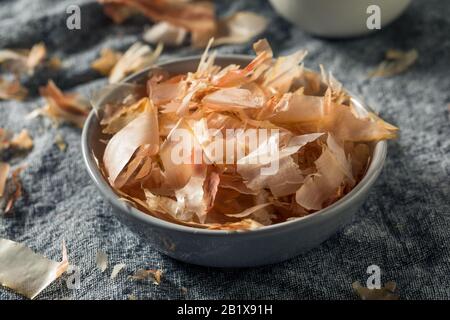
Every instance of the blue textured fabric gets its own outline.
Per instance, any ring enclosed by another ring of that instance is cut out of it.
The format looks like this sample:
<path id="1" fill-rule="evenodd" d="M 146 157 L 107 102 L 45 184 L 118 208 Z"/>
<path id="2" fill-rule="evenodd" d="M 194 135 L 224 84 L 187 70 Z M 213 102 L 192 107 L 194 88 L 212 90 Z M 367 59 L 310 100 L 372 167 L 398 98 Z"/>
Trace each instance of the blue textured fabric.
<path id="1" fill-rule="evenodd" d="M 118 222 L 88 176 L 81 157 L 79 130 L 70 126 L 55 128 L 45 119 L 23 120 L 28 113 L 44 102 L 37 94 L 37 88 L 51 78 L 64 90 L 72 90 L 86 95 L 107 82 L 90 68 L 90 62 L 97 57 L 101 48 L 108 47 L 123 50 L 140 38 L 147 19 L 137 17 L 121 26 L 112 24 L 95 1 L 10 0 L 0 2 L 0 48 L 29 47 L 43 40 L 52 54 L 61 57 L 64 64 L 60 71 L 38 72 L 23 83 L 32 91 L 26 102 L 0 101 L 0 126 L 17 132 L 26 127 L 34 138 L 35 145 L 32 151 L 22 156 L 2 154 L 1 159 L 17 166 L 25 164 L 29 166 L 22 175 L 24 194 L 17 203 L 12 216 L 0 217 L 0 236 L 23 243 L 52 259 L 60 259 L 60 240 L 66 240 L 71 262 L 81 268 L 81 287 L 77 290 L 66 289 L 65 276 L 47 288 L 38 299 L 126 299 L 130 293 L 141 299 L 173 299 L 182 298 L 205 299 L 329 299 L 356 298 L 350 284 L 357 280 L 365 283 L 367 267 L 372 264 L 380 265 L 382 272 L 382 282 L 396 281 L 401 299 L 423 298 L 450 299 L 450 209 L 449 197 L 450 127 L 448 106 L 450 102 L 450 1 L 414 1 L 402 17 L 382 31 L 367 37 L 349 40 L 330 41 L 312 37 L 278 17 L 266 1 L 226 1 L 218 5 L 218 14 L 224 15 L 239 9 L 251 9 L 270 18 L 269 29 L 263 34 L 273 46 L 276 54 L 286 54 L 300 48 L 309 50 L 306 65 L 316 70 L 321 62 L 337 76 L 349 90 L 362 97 L 387 120 L 401 127 L 399 140 L 389 142 L 388 156 L 384 170 L 354 222 L 316 249 L 283 263 L 258 268 L 225 270 L 197 267 L 178 262 L 160 254 Z M 368 79 L 367 74 L 383 57 L 384 52 L 389 48 L 407 49 L 416 48 L 420 56 L 418 62 L 407 73 L 388 79 Z M 160 286 L 131 282 L 126 276 L 143 267 L 164 269 L 164 279 Z M 125 263 L 126 269 L 114 280 L 109 279 L 111 268 L 103 274 L 95 268 L 95 256 L 99 248 L 109 254 L 110 264 Z M 67 30 L 66 25 L 66 8 L 75 2 L 81 6 L 81 30 Z M 190 48 L 168 48 L 161 59 L 169 59 L 199 52 Z M 251 53 L 251 43 L 217 48 L 221 53 Z M 53 142 L 58 131 L 69 145 L 65 152 L 61 152 Z M 0 287 L 0 299 L 14 299 L 22 297 Z"/>

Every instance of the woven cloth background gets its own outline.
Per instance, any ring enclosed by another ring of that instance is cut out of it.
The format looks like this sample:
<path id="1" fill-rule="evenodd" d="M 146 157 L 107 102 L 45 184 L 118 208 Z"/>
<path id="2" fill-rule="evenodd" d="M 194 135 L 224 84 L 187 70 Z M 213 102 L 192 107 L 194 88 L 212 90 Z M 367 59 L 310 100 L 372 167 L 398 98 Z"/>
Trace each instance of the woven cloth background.
<path id="1" fill-rule="evenodd" d="M 0 158 L 16 166 L 27 164 L 27 169 L 22 175 L 24 195 L 17 203 L 13 215 L 0 218 L 0 236 L 23 243 L 52 259 L 60 259 L 60 246 L 62 239 L 66 240 L 71 262 L 81 268 L 81 289 L 67 290 L 65 276 L 47 288 L 38 299 L 126 299 L 130 293 L 141 299 L 241 299 L 355 299 L 350 283 L 357 280 L 366 283 L 366 268 L 372 264 L 380 265 L 383 283 L 393 279 L 397 283 L 401 298 L 450 299 L 450 120 L 447 106 L 450 102 L 450 1 L 414 1 L 402 17 L 382 31 L 368 37 L 349 40 L 330 41 L 312 37 L 278 17 L 266 1 L 231 1 L 218 5 L 218 14 L 225 15 L 239 9 L 255 10 L 270 19 L 269 29 L 262 35 L 268 38 L 277 54 L 285 54 L 302 47 L 310 51 L 305 64 L 316 70 L 321 62 L 336 75 L 348 89 L 360 96 L 387 120 L 401 127 L 400 139 L 390 142 L 386 166 L 369 197 L 352 224 L 312 251 L 284 263 L 251 269 L 214 269 L 188 265 L 163 256 L 119 223 L 88 177 L 81 156 L 79 130 L 70 126 L 54 127 L 45 119 L 24 120 L 25 116 L 44 101 L 37 95 L 37 88 L 51 78 L 64 90 L 71 90 L 87 95 L 107 82 L 90 68 L 90 63 L 104 46 L 124 50 L 141 36 L 146 19 L 136 18 L 121 26 L 112 24 L 95 1 L 11 0 L 0 2 L 0 48 L 27 48 L 43 40 L 52 54 L 63 58 L 63 69 L 50 72 L 38 72 L 24 83 L 32 92 L 26 102 L 0 101 L 0 126 L 17 132 L 26 127 L 34 138 L 35 145 L 32 151 L 22 157 L 3 153 Z M 417 64 L 406 73 L 389 79 L 368 79 L 367 74 L 383 57 L 384 52 L 389 48 L 408 49 L 416 48 L 420 55 Z M 165 277 L 160 286 L 129 281 L 126 276 L 142 267 L 163 269 Z M 108 252 L 111 264 L 126 263 L 126 269 L 114 280 L 109 279 L 111 268 L 103 274 L 95 268 L 95 256 L 98 249 Z M 67 30 L 66 25 L 66 9 L 71 3 L 81 6 L 81 30 Z M 200 53 L 190 48 L 168 48 L 161 59 Z M 217 48 L 222 53 L 251 53 L 251 43 Z M 67 152 L 61 152 L 53 142 L 58 131 L 68 143 Z M 0 287 L 0 299 L 17 299 L 22 297 Z"/>

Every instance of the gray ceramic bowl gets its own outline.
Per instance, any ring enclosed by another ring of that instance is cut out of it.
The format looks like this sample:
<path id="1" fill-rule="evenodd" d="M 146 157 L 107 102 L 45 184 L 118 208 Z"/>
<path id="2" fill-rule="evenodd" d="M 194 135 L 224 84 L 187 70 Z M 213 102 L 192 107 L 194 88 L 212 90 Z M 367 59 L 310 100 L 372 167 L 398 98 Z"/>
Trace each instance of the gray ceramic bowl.
<path id="1" fill-rule="evenodd" d="M 378 142 L 373 151 L 372 161 L 365 176 L 353 190 L 337 202 L 322 210 L 302 218 L 265 227 L 252 231 L 222 231 L 198 229 L 175 224 L 158 219 L 143 212 L 120 200 L 110 187 L 103 177 L 98 168 L 92 153 L 98 154 L 100 146 L 98 141 L 100 134 L 99 122 L 94 112 L 91 112 L 85 124 L 82 135 L 82 150 L 85 163 L 90 176 L 101 193 L 110 203 L 116 216 L 128 227 L 146 239 L 148 244 L 157 250 L 169 256 L 182 261 L 198 265 L 218 267 L 246 267 L 270 264 L 289 259 L 317 246 L 334 234 L 344 225 L 349 223 L 367 196 L 372 186 L 381 172 L 387 152 L 387 145 L 385 141 Z M 159 65 L 172 73 L 183 73 L 196 70 L 200 57 L 189 57 Z M 236 55 L 218 56 L 216 63 L 223 66 L 233 63 L 245 66 L 252 58 L 251 56 Z M 127 78 L 127 82 L 134 82 L 147 76 L 149 69 Z M 362 104 L 354 98 L 354 103 L 358 108 L 363 108 Z"/>

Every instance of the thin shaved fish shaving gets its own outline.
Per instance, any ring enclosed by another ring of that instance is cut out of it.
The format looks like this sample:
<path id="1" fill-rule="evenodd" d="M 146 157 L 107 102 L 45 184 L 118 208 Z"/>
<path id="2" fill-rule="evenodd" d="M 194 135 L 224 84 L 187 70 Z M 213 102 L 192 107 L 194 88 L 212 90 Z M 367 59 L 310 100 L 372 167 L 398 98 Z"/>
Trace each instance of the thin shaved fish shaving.
<path id="1" fill-rule="evenodd" d="M 180 45 L 188 33 L 190 32 L 191 44 L 196 47 L 204 47 L 212 36 L 217 39 L 216 45 L 245 43 L 261 33 L 266 29 L 268 22 L 266 18 L 255 13 L 246 11 L 239 11 L 230 16 L 219 19 L 215 14 L 214 3 L 209 1 L 163 0 L 152 1 L 140 0 L 97 0 L 104 5 L 104 11 L 115 23 L 121 23 L 126 19 L 136 12 L 142 14 L 157 23 L 144 33 L 143 39 L 151 43 L 160 42 L 171 45 Z"/>
<path id="2" fill-rule="evenodd" d="M 391 49 L 385 53 L 385 60 L 381 62 L 377 68 L 371 72 L 370 71 L 369 77 L 391 77 L 400 74 L 404 72 L 414 65 L 417 60 L 419 56 L 418 51 L 414 49 L 408 51 L 404 51 Z"/>
<path id="3" fill-rule="evenodd" d="M 67 148 L 67 144 L 64 139 L 62 135 L 59 133 L 57 133 L 55 137 L 55 141 L 54 142 L 58 148 L 61 152 L 65 152 L 65 151 Z"/>
<path id="4" fill-rule="evenodd" d="M 103 272 L 107 269 L 108 265 L 108 257 L 106 253 L 100 250 L 99 250 L 96 255 L 96 264 L 98 269 L 102 272 Z"/>
<path id="5" fill-rule="evenodd" d="M 140 281 L 147 280 L 151 280 L 154 284 L 158 285 L 161 283 L 161 279 L 163 274 L 162 270 L 156 269 L 139 269 L 131 276 L 129 276 L 130 279 L 135 280 L 142 280 Z"/>
<path id="6" fill-rule="evenodd" d="M 120 109 L 117 113 L 112 114 L 111 116 L 102 120 L 101 124 L 105 126 L 102 132 L 106 134 L 114 134 L 118 132 L 122 129 L 129 123 L 136 118 L 145 111 L 149 102 L 148 98 L 142 98 L 142 99 L 130 105 L 129 107 Z"/>
<path id="7" fill-rule="evenodd" d="M 127 265 L 123 263 L 119 263 L 119 264 L 114 265 L 111 274 L 110 278 L 113 279 L 115 279 L 118 275 L 126 266 Z"/>
<path id="8" fill-rule="evenodd" d="M 187 35 L 187 29 L 180 27 L 174 25 L 165 21 L 163 21 L 155 24 L 151 27 L 146 30 L 143 35 L 143 39 L 147 42 L 152 44 L 163 43 L 164 45 L 175 46 L 181 45 L 184 41 Z"/>
<path id="9" fill-rule="evenodd" d="M 156 68 L 149 73 L 143 86 L 123 84 L 105 90 L 94 102 L 102 132 L 102 144 L 106 146 L 96 154 L 100 171 L 121 200 L 156 218 L 190 227 L 228 231 L 251 230 L 305 216 L 327 207 L 346 195 L 361 181 L 370 165 L 374 147 L 378 141 L 395 138 L 398 129 L 371 112 L 354 105 L 343 85 L 328 71 L 314 72 L 304 68 L 302 63 L 307 51 L 298 50 L 284 57 L 273 58 L 273 52 L 266 39 L 259 40 L 253 45 L 256 57 L 246 65 L 217 66 L 215 52 L 210 50 L 214 43 L 211 38 L 197 66 L 190 72 L 179 74 Z"/>
<path id="10" fill-rule="evenodd" d="M 138 71 L 153 65 L 160 55 L 163 49 L 163 45 L 159 44 L 154 50 L 149 46 L 136 41 L 123 55 L 120 56 L 109 53 L 110 59 L 116 59 L 116 62 L 113 67 L 109 70 L 102 65 L 99 69 L 105 72 L 108 71 L 109 77 L 109 83 L 116 83 L 123 79 L 127 76 Z M 96 65 L 97 69 L 98 67 L 98 59 Z"/>
<path id="11" fill-rule="evenodd" d="M 209 206 L 210 201 L 204 189 L 207 185 L 206 181 L 206 177 L 207 171 L 206 166 L 195 166 L 193 173 L 190 178 L 188 182 L 184 187 L 180 189 L 175 191 L 175 196 L 178 203 L 182 204 L 183 208 L 182 207 L 183 212 L 189 216 L 197 215 L 198 219 L 201 223 L 205 223 L 207 211 L 209 209 L 210 205 Z"/>
<path id="12" fill-rule="evenodd" d="M 124 168 L 138 147 L 148 144 L 150 146 L 149 153 L 150 156 L 156 154 L 159 149 L 159 135 L 157 115 L 155 107 L 148 98 L 146 101 L 146 106 L 142 113 L 114 135 L 112 139 L 107 143 L 103 160 L 111 182 L 113 183 Z"/>
<path id="13" fill-rule="evenodd" d="M 322 154 L 315 162 L 317 173 L 312 173 L 306 178 L 304 183 L 296 193 L 296 202 L 308 210 L 321 210 L 325 201 L 332 198 L 336 193 L 340 192 L 340 187 L 345 183 L 352 185 L 354 181 L 351 170 L 351 162 L 346 156 L 342 147 L 338 145 L 329 133 L 327 143 L 324 147 Z"/>
<path id="14" fill-rule="evenodd" d="M 285 93 L 275 106 L 272 114 L 268 116 L 270 120 L 276 123 L 295 123 L 302 122 L 317 121 L 324 117 L 326 113 L 325 106 L 325 101 L 324 97 L 310 96 L 303 94 L 303 92 L 296 92 L 292 93 Z"/>
<path id="15" fill-rule="evenodd" d="M 4 150 L 9 148 L 17 150 L 30 150 L 33 146 L 33 140 L 29 133 L 27 129 L 24 129 L 19 133 L 13 135 L 7 130 L 0 128 L 0 151 Z"/>
<path id="16" fill-rule="evenodd" d="M 117 24 L 121 24 L 129 18 L 139 13 L 138 12 L 138 11 L 133 8 L 118 4 L 112 3 L 108 3 L 110 4 L 104 4 L 103 9 L 104 13 L 109 17 Z"/>
<path id="17" fill-rule="evenodd" d="M 20 176 L 21 172 L 26 168 L 22 166 L 17 168 L 12 171 L 11 178 L 12 183 L 14 187 L 14 190 L 12 191 L 7 195 L 5 195 L 6 203 L 6 205 L 3 211 L 5 215 L 6 214 L 10 213 L 12 210 L 16 201 L 22 196 L 22 181 L 21 183 Z"/>
<path id="18" fill-rule="evenodd" d="M 260 145 L 258 149 L 251 153 L 247 156 L 237 161 L 237 171 L 244 179 L 247 186 L 251 189 L 257 191 L 268 187 L 272 192 L 274 196 L 279 197 L 291 194 L 299 188 L 304 179 L 304 176 L 290 156 L 298 152 L 300 148 L 322 136 L 322 133 L 317 133 L 292 137 L 289 141 L 288 145 L 275 153 L 270 153 L 279 142 L 271 139 Z M 276 165 L 279 167 L 275 174 L 270 174 L 270 168 Z M 256 164 L 250 164 L 254 158 L 263 158 Z"/>
<path id="19" fill-rule="evenodd" d="M 66 248 L 64 242 L 62 246 L 62 261 L 60 262 L 49 260 L 43 256 L 36 253 L 22 244 L 6 239 L 0 239 L 0 284 L 11 289 L 16 292 L 25 296 L 28 298 L 33 299 L 41 292 L 66 271 L 69 265 Z"/>
<path id="20" fill-rule="evenodd" d="M 250 216 L 252 214 L 257 211 L 270 205 L 272 204 L 270 203 L 266 203 L 262 204 L 256 205 L 243 211 L 243 212 L 231 214 L 227 214 L 227 216 L 237 218 L 241 218 Z"/>
<path id="21" fill-rule="evenodd" d="M 281 93 L 287 92 L 290 88 L 292 83 L 296 78 L 300 77 L 303 70 L 303 66 L 299 65 L 303 60 L 308 53 L 304 50 L 300 50 L 288 56 L 278 58 L 273 66 L 267 71 L 264 76 L 263 86 L 264 86 L 271 90 L 275 90 Z"/>
<path id="22" fill-rule="evenodd" d="M 59 124 L 62 122 L 66 122 L 71 123 L 80 128 L 82 128 L 85 121 L 90 110 L 89 102 L 79 95 L 75 93 L 63 93 L 51 79 L 46 86 L 40 88 L 40 95 L 45 98 L 47 104 L 44 106 L 35 110 L 28 115 L 29 119 L 38 116 L 45 116 L 51 119 L 54 123 Z"/>
<path id="23" fill-rule="evenodd" d="M 90 103 L 92 107 L 99 116 L 101 116 L 103 124 L 107 123 L 116 115 L 120 112 L 123 113 L 127 112 L 123 110 L 124 106 L 128 106 L 140 100 L 145 90 L 144 86 L 130 83 L 118 83 L 116 84 L 111 84 L 93 93 L 90 98 Z"/>
<path id="24" fill-rule="evenodd" d="M 4 162 L 0 162 L 0 198 L 3 197 L 6 183 L 10 170 L 10 166 L 9 164 Z"/>
<path id="25" fill-rule="evenodd" d="M 213 4 L 205 1 L 191 2 L 192 1 L 169 0 L 147 1 L 145 0 L 99 0 L 100 3 L 105 4 L 114 4 L 129 7 L 136 10 L 154 21 L 166 21 L 174 25 L 187 28 L 191 31 L 202 32 L 208 32 L 216 28 L 214 18 L 214 9 Z"/>
<path id="26" fill-rule="evenodd" d="M 97 71 L 101 74 L 105 76 L 109 76 L 114 67 L 118 62 L 121 59 L 122 55 L 121 53 L 108 48 L 103 48 L 100 53 L 100 57 L 93 61 L 91 64 L 92 69 L 96 70 Z"/>
<path id="27" fill-rule="evenodd" d="M 242 109 L 251 108 L 261 108 L 264 103 L 264 97 L 255 95 L 253 95 L 251 91 L 246 89 L 234 88 L 227 88 L 218 90 L 208 95 L 203 98 L 202 103 L 210 109 L 228 111 L 234 108 Z"/>
<path id="28" fill-rule="evenodd" d="M 6 149 L 9 148 L 11 135 L 9 131 L 3 128 L 0 128 L 0 150 Z"/>
<path id="29" fill-rule="evenodd" d="M 29 50 L 25 49 L 21 50 L 14 50 L 8 49 L 0 50 L 0 64 L 7 64 L 6 68 L 12 72 L 19 75 L 24 73 L 29 75 L 33 74 L 36 67 L 41 63 L 42 63 L 46 56 L 46 46 L 42 43 L 38 43 Z"/>
<path id="30" fill-rule="evenodd" d="M 0 100 L 12 100 L 23 101 L 26 97 L 28 93 L 28 90 L 24 87 L 22 86 L 20 82 L 16 79 L 10 81 L 5 79 L 2 77 L 0 77 Z"/>
<path id="31" fill-rule="evenodd" d="M 254 37 L 262 33 L 267 27 L 268 23 L 267 19 L 253 12 L 241 11 L 223 19 L 218 22 L 218 33 L 214 36 L 215 38 L 214 45 L 230 44 L 245 43 L 249 41 Z"/>
<path id="32" fill-rule="evenodd" d="M 351 284 L 353 289 L 362 300 L 399 300 L 400 296 L 396 292 L 397 286 L 395 282 L 391 281 L 387 282 L 384 286 L 378 289 L 376 288 L 371 289 L 363 287 L 359 281 L 357 281 Z"/>
<path id="33" fill-rule="evenodd" d="M 28 130 L 24 129 L 18 134 L 14 135 L 10 142 L 11 147 L 23 150 L 27 150 L 32 148 L 33 146 L 33 141 L 30 135 L 29 134 Z"/>

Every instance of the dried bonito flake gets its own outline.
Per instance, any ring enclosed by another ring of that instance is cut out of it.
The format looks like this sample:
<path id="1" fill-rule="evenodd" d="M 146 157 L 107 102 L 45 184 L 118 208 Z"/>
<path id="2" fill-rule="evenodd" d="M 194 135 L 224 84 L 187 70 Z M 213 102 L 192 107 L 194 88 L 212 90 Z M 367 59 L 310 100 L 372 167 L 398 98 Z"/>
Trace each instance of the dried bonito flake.
<path id="1" fill-rule="evenodd" d="M 29 50 L 14 50 L 8 49 L 0 50 L 0 64 L 5 64 L 7 69 L 16 74 L 20 74 L 25 73 L 29 75 L 33 74 L 36 67 L 43 62 L 46 56 L 47 52 L 45 45 L 42 43 L 38 43 Z"/>
<path id="2" fill-rule="evenodd" d="M 48 61 L 47 63 L 48 67 L 54 70 L 58 70 L 62 68 L 63 66 L 63 61 L 58 57 L 51 57 Z"/>
<path id="3" fill-rule="evenodd" d="M 32 112 L 28 117 L 32 118 L 36 116 L 42 115 L 47 117 L 57 124 L 64 122 L 68 122 L 74 124 L 79 127 L 82 128 L 90 110 L 90 106 L 89 102 L 76 93 L 63 93 L 51 79 L 45 87 L 40 87 L 40 93 L 42 97 L 44 97 L 47 103 L 46 105 Z"/>
<path id="4" fill-rule="evenodd" d="M 377 68 L 368 75 L 371 77 L 389 77 L 394 76 L 400 74 L 404 72 L 412 66 L 418 59 L 419 55 L 416 49 L 405 51 L 391 49 L 386 52 L 385 56 L 385 60 L 381 62 Z"/>
<path id="5" fill-rule="evenodd" d="M 104 4 L 103 10 L 105 14 L 111 18 L 116 24 L 120 24 L 132 16 L 137 14 L 138 12 L 133 8 L 118 4 L 111 3 L 109 4 Z"/>
<path id="6" fill-rule="evenodd" d="M 6 149 L 10 148 L 18 150 L 30 150 L 33 146 L 33 140 L 29 133 L 27 129 L 23 129 L 20 133 L 13 135 L 8 131 L 4 129 L 0 128 L 0 151 Z"/>
<path id="7" fill-rule="evenodd" d="M 118 275 L 126 266 L 127 265 L 123 263 L 119 263 L 119 264 L 114 265 L 110 278 L 113 279 L 115 279 Z"/>
<path id="8" fill-rule="evenodd" d="M 98 251 L 96 257 L 96 264 L 98 269 L 102 272 L 103 272 L 107 269 L 108 265 L 108 257 L 106 253 L 102 251 Z"/>
<path id="9" fill-rule="evenodd" d="M 153 25 L 144 32 L 143 37 L 144 41 L 155 44 L 159 43 L 163 43 L 164 45 L 175 46 L 181 45 L 184 41 L 187 35 L 187 31 L 185 28 L 176 26 L 169 23 L 165 21 L 163 21 Z"/>
<path id="10" fill-rule="evenodd" d="M 63 241 L 62 254 L 62 262 L 56 262 L 46 258 L 41 255 L 37 254 L 27 247 L 22 244 L 6 239 L 0 239 L 0 284 L 13 290 L 18 293 L 23 295 L 31 299 L 35 298 L 38 294 L 64 273 L 67 269 L 69 265 L 66 247 Z"/>
<path id="11" fill-rule="evenodd" d="M 398 294 L 395 293 L 397 287 L 396 283 L 392 281 L 388 282 L 382 287 L 378 289 L 374 288 L 372 289 L 363 287 L 359 281 L 357 281 L 352 284 L 352 287 L 362 300 L 397 300 L 400 298 Z"/>
<path id="12" fill-rule="evenodd" d="M 11 180 L 14 186 L 14 190 L 5 195 L 6 205 L 3 211 L 5 215 L 6 214 L 10 213 L 12 210 L 16 201 L 22 196 L 22 184 L 20 178 L 20 176 L 21 172 L 26 168 L 24 167 L 19 167 L 12 171 L 11 178 Z"/>
<path id="13" fill-rule="evenodd" d="M 19 81 L 20 80 L 15 79 L 10 81 L 0 77 L 0 100 L 16 100 L 21 101 L 25 99 L 28 93 L 28 90 L 24 87 L 23 87 Z"/>
<path id="14" fill-rule="evenodd" d="M 135 280 L 151 280 L 154 284 L 158 285 L 161 283 L 161 279 L 163 274 L 162 270 L 156 269 L 158 270 L 152 269 L 139 269 L 131 276 L 129 276 L 130 279 Z"/>
<path id="15" fill-rule="evenodd" d="M 4 162 L 0 162 L 0 198 L 3 197 L 5 188 L 6 182 L 8 178 L 10 170 L 10 166 L 9 164 Z"/>
<path id="16" fill-rule="evenodd" d="M 174 25 L 186 28 L 191 31 L 206 33 L 214 31 L 216 27 L 215 20 L 214 7 L 212 3 L 205 1 L 166 0 L 146 1 L 148 0 L 99 0 L 100 3 L 109 5 L 114 3 L 117 7 L 109 7 L 108 11 L 105 13 L 111 16 L 112 10 L 116 9 L 123 10 L 124 6 L 134 9 L 146 16 L 150 19 L 157 22 L 162 21 L 166 21 Z M 113 20 L 119 20 L 113 15 Z"/>
<path id="17" fill-rule="evenodd" d="M 18 134 L 14 135 L 10 142 L 11 147 L 23 150 L 27 150 L 32 148 L 33 146 L 33 141 L 30 135 L 29 134 L 28 130 L 24 129 Z"/>
<path id="18" fill-rule="evenodd" d="M 208 44 L 196 70 L 185 74 L 171 74 L 158 68 L 149 73 L 145 92 L 138 94 L 132 85 L 121 86 L 120 97 L 133 97 L 96 104 L 106 144 L 104 152 L 99 150 L 100 170 L 121 199 L 158 218 L 188 226 L 218 230 L 250 230 L 304 216 L 326 207 L 344 196 L 361 180 L 367 170 L 375 142 L 396 137 L 397 128 L 385 122 L 374 114 L 355 106 L 343 87 L 329 72 L 315 73 L 305 69 L 301 64 L 306 53 L 303 49 L 275 60 L 267 40 L 261 40 L 254 44 L 256 56 L 247 66 L 228 65 L 222 68 L 215 64 L 215 52 L 209 53 L 212 41 Z"/>
<path id="19" fill-rule="evenodd" d="M 138 42 L 134 44 L 122 55 L 120 57 L 109 72 L 109 83 L 116 83 L 125 78 L 126 76 L 148 67 L 154 64 L 162 52 L 163 46 L 162 44 L 158 44 L 158 46 L 153 51 L 150 46 Z"/>
<path id="20" fill-rule="evenodd" d="M 65 151 L 67 148 L 67 144 L 64 139 L 62 135 L 59 133 L 57 133 L 55 137 L 55 141 L 54 141 L 56 145 L 61 152 L 65 152 Z"/>
<path id="21" fill-rule="evenodd" d="M 242 11 L 234 14 L 219 21 L 218 26 L 218 32 L 214 36 L 215 38 L 214 45 L 246 43 L 256 36 L 263 32 L 267 27 L 268 23 L 267 19 L 253 12 Z"/>
<path id="22" fill-rule="evenodd" d="M 109 76 L 112 70 L 122 56 L 122 53 L 114 51 L 114 50 L 107 48 L 103 48 L 100 53 L 100 57 L 94 61 L 93 61 L 91 65 L 92 69 L 96 70 L 97 71 L 101 74 L 105 76 Z"/>
<path id="23" fill-rule="evenodd" d="M 332 199 L 337 190 L 343 185 L 353 186 L 354 182 L 351 167 L 351 161 L 346 155 L 343 148 L 334 139 L 332 135 L 328 134 L 327 143 L 323 148 L 322 154 L 315 162 L 317 172 L 311 174 L 306 177 L 302 185 L 296 192 L 296 201 L 304 208 L 308 210 L 318 210 L 322 209 L 324 204 L 328 199 Z"/>
<path id="24" fill-rule="evenodd" d="M 157 154 L 159 147 L 159 136 L 157 110 L 148 98 L 145 99 L 145 107 L 142 113 L 114 135 L 106 147 L 103 159 L 111 183 L 115 184 L 117 179 L 138 148 L 142 146 L 146 146 L 146 148 L 142 148 L 143 151 L 138 158 L 150 157 Z M 123 148 L 126 144 L 127 148 Z"/>
<path id="25" fill-rule="evenodd" d="M 12 211 L 15 203 L 22 195 L 22 184 L 20 178 L 20 173 L 26 168 L 22 166 L 15 169 L 12 172 L 9 164 L 4 162 L 0 162 L 0 212 L 7 214 Z M 18 150 L 30 150 L 33 146 L 33 141 L 29 135 L 27 130 L 25 129 L 11 138 L 12 135 L 4 129 L 0 128 L 0 151 L 10 148 Z M 11 172 L 11 179 L 8 180 L 10 172 Z M 9 181 L 13 184 L 6 184 Z"/>
<path id="26" fill-rule="evenodd" d="M 261 33 L 266 29 L 268 23 L 265 18 L 255 13 L 245 11 L 237 12 L 230 16 L 220 19 L 215 16 L 215 12 L 214 3 L 207 1 L 169 0 L 158 0 L 154 1 L 138 0 L 99 0 L 99 2 L 105 5 L 105 13 L 109 16 L 117 23 L 123 22 L 130 15 L 124 14 L 127 7 L 146 16 L 157 23 L 144 33 L 144 40 L 151 43 L 161 42 L 170 45 L 181 45 L 189 32 L 191 35 L 191 42 L 193 46 L 200 47 L 204 47 L 212 36 L 216 38 L 215 45 L 244 43 Z"/>
<path id="27" fill-rule="evenodd" d="M 9 148 L 10 142 L 10 138 L 11 134 L 6 129 L 0 128 L 0 151 L 4 149 L 5 149 Z"/>

